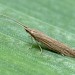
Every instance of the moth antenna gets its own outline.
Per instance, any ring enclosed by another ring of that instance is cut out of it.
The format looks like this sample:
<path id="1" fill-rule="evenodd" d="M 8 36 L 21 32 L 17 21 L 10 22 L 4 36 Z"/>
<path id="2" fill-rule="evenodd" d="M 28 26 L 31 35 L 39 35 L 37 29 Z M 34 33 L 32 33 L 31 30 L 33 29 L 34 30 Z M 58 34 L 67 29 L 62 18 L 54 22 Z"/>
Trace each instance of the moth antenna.
<path id="1" fill-rule="evenodd" d="M 29 28 L 20 22 L 4 14 L 0 14 L 0 16 L 2 16 L 10 19 L 20 25 L 24 27 L 25 28 Z"/>

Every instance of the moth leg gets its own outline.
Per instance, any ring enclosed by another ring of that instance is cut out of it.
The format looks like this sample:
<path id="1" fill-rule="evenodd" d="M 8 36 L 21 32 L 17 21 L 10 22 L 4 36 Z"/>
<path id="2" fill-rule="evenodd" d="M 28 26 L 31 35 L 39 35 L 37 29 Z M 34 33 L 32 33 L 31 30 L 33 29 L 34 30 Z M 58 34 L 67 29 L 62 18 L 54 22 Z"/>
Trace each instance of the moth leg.
<path id="1" fill-rule="evenodd" d="M 42 49 L 40 45 L 39 46 L 39 42 L 36 41 L 36 42 L 40 49 L 40 50 L 42 54 Z"/>
<path id="2" fill-rule="evenodd" d="M 32 36 L 29 35 L 30 40 L 31 38 L 32 45 L 30 42 L 31 46 L 29 48 L 30 50 L 33 46 L 33 44 L 34 40 L 33 42 L 34 38 L 33 40 Z"/>
<path id="3" fill-rule="evenodd" d="M 28 49 L 30 49 L 34 46 L 32 44 Z"/>
<path id="4" fill-rule="evenodd" d="M 41 46 L 40 46 L 38 41 L 36 41 L 36 42 L 40 49 L 40 50 L 42 54 L 42 50 Z M 29 35 L 29 37 L 31 38 L 32 44 L 34 41 L 33 37 Z M 33 43 L 30 48 L 29 46 L 29 49 L 33 47 Z"/>
<path id="5" fill-rule="evenodd" d="M 60 55 L 64 56 L 66 55 L 62 54 Z"/>

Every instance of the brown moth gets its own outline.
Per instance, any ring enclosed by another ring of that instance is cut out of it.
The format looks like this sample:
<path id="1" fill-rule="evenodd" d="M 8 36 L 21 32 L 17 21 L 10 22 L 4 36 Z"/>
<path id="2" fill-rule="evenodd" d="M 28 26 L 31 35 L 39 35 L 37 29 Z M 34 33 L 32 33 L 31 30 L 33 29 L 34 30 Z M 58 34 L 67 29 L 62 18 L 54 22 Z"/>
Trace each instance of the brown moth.
<path id="1" fill-rule="evenodd" d="M 28 27 L 24 26 L 24 28 L 36 41 L 40 42 L 46 46 L 48 48 L 53 51 L 63 55 L 68 56 L 75 57 L 75 50 L 73 50 L 73 49 L 58 41 L 52 38 L 37 30 L 32 29 Z"/>
<path id="2" fill-rule="evenodd" d="M 25 26 L 21 23 L 13 19 L 10 20 L 12 20 L 18 23 L 18 24 L 23 26 L 26 31 L 27 32 L 37 41 L 43 44 L 50 50 L 58 53 L 66 56 L 75 57 L 75 50 L 74 50 L 66 45 L 54 39 L 39 31 Z M 1 15 L 9 18 L 11 17 L 4 15 L 3 15 Z"/>

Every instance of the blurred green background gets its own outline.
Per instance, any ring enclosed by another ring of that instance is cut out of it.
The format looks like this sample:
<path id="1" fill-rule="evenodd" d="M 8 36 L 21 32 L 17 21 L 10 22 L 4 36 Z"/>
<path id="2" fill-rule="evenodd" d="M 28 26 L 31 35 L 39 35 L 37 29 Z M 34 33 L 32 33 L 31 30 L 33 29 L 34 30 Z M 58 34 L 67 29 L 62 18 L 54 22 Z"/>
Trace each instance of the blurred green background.
<path id="1" fill-rule="evenodd" d="M 32 40 L 29 36 L 25 31 L 23 27 L 18 24 L 10 19 L 2 16 L 1 14 L 9 16 L 9 17 L 19 21 L 20 22 L 32 28 L 37 29 L 43 32 L 49 36 L 54 38 L 68 45 L 73 48 L 75 47 L 75 1 L 73 0 L 0 0 L 0 75 L 75 75 L 75 59 L 73 58 L 68 57 L 59 55 L 46 50 L 47 49 L 42 48 L 43 50 L 42 55 L 39 48 L 35 41 L 33 43 Z M 32 44 L 33 46 L 34 47 L 30 48 Z"/>

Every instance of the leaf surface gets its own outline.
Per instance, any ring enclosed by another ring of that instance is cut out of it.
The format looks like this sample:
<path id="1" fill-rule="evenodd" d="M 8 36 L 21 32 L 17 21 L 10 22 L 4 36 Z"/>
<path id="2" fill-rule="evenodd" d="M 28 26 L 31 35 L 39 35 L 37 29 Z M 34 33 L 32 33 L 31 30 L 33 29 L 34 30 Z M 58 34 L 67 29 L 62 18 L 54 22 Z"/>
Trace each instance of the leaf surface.
<path id="1" fill-rule="evenodd" d="M 24 28 L 17 23 L 11 19 L 9 19 L 12 18 L 19 21 L 20 22 L 31 28 L 33 28 L 41 31 L 47 35 L 64 43 L 68 45 L 73 48 L 75 47 L 75 1 L 73 0 L 36 0 L 0 0 L 0 71 L 0 75 L 75 75 L 75 59 L 70 57 L 62 56 L 58 54 L 48 51 L 42 47 L 43 51 L 41 55 L 40 50 L 36 42 L 32 42 L 32 40 L 29 36 L 27 32 L 25 32 Z M 1 14 L 6 15 L 10 17 L 10 18 L 9 18 L 2 16 Z M 32 45 L 32 49 L 31 47 Z"/>

